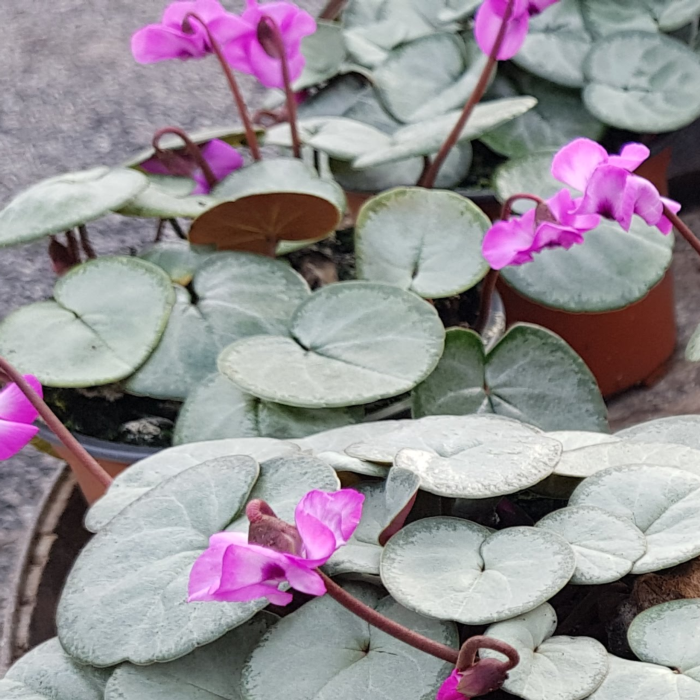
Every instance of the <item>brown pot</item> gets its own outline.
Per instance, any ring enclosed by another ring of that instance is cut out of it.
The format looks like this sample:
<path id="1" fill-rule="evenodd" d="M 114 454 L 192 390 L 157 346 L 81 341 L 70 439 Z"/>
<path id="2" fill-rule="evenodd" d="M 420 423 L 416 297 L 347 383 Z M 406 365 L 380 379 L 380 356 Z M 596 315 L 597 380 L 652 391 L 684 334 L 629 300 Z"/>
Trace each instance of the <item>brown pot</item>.
<path id="1" fill-rule="evenodd" d="M 107 472 L 110 476 L 115 477 L 132 464 L 154 454 L 159 450 L 155 448 L 118 444 L 85 436 L 78 434 L 74 434 L 84 447 Z M 66 462 L 69 466 L 89 506 L 104 494 L 105 489 L 84 466 L 56 437 L 46 426 L 40 426 L 37 447 Z"/>

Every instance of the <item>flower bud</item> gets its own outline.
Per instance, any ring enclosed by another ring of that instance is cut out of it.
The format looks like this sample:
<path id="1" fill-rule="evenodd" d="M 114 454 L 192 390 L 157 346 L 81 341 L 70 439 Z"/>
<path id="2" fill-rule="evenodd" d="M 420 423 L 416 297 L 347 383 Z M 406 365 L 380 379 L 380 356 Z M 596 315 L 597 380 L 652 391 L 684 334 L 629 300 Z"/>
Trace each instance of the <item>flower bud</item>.
<path id="1" fill-rule="evenodd" d="M 248 543 L 259 545 L 278 552 L 296 555 L 301 555 L 303 544 L 296 527 L 278 518 L 268 504 L 259 498 L 247 503 L 246 514 L 250 522 L 248 537 Z"/>
<path id="2" fill-rule="evenodd" d="M 283 58 L 284 45 L 281 38 L 278 28 L 273 20 L 266 16 L 262 16 L 257 26 L 257 37 L 258 41 L 267 54 L 272 58 L 281 59 Z"/>

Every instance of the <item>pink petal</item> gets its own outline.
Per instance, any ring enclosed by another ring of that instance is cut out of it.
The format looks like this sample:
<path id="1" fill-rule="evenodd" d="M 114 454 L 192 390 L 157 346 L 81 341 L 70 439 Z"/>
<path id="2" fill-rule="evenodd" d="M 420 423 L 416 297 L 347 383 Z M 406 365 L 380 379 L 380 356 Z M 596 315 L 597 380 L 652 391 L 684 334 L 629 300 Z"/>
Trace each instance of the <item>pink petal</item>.
<path id="1" fill-rule="evenodd" d="M 222 140 L 214 139 L 205 145 L 202 149 L 202 155 L 209 165 L 217 180 L 221 180 L 232 172 L 243 166 L 243 158 L 237 150 Z"/>
<path id="2" fill-rule="evenodd" d="M 546 201 L 551 211 L 562 226 L 572 228 L 584 232 L 597 227 L 600 223 L 600 216 L 596 214 L 590 214 L 578 215 L 575 211 L 580 207 L 581 199 L 573 199 L 568 189 L 563 189 Z"/>
<path id="3" fill-rule="evenodd" d="M 226 53 L 228 44 L 244 40 L 253 40 L 256 36 L 256 28 L 243 21 L 241 18 L 235 15 L 227 13 L 211 19 L 208 23 L 209 28 Z"/>
<path id="4" fill-rule="evenodd" d="M 303 561 L 308 561 L 308 565 L 319 566 L 325 563 L 339 547 L 334 532 L 312 515 L 302 512 L 295 515 L 296 526 L 304 543 L 304 556 L 299 559 Z"/>
<path id="5" fill-rule="evenodd" d="M 0 420 L 0 460 L 4 460 L 13 456 L 28 444 L 38 431 L 38 427 L 24 423 L 17 423 L 4 420 Z"/>
<path id="6" fill-rule="evenodd" d="M 571 248 L 575 244 L 580 244 L 584 242 L 584 238 L 581 231 L 579 231 L 574 228 L 566 227 L 548 222 L 544 222 L 537 227 L 536 235 L 530 250 L 534 253 L 539 252 L 547 248 L 559 247 L 567 249 Z"/>
<path id="7" fill-rule="evenodd" d="M 583 192 L 595 169 L 600 165 L 607 162 L 608 158 L 607 151 L 599 144 L 589 139 L 579 138 L 564 146 L 553 158 L 551 172 L 554 178 L 570 186 Z"/>
<path id="8" fill-rule="evenodd" d="M 634 190 L 627 189 L 627 181 L 631 176 L 627 171 L 615 166 L 604 165 L 597 168 L 590 179 L 579 208 L 576 214 L 599 214 L 609 219 L 616 220 L 628 232 L 635 207 Z"/>
<path id="9" fill-rule="evenodd" d="M 185 0 L 171 3 L 164 11 L 161 24 L 174 30 L 182 31 L 182 25 L 187 14 L 191 12 L 198 13 L 197 2 Z"/>
<path id="10" fill-rule="evenodd" d="M 171 172 L 160 159 L 155 156 L 143 162 L 140 167 L 146 172 L 152 174 L 169 175 L 173 174 Z"/>
<path id="11" fill-rule="evenodd" d="M 629 175 L 626 191 L 626 196 L 630 197 L 633 201 L 633 212 L 641 217 L 648 225 L 653 226 L 657 225 L 663 216 L 663 205 L 658 190 L 647 180 L 638 176 Z"/>
<path id="12" fill-rule="evenodd" d="M 303 38 L 314 33 L 317 27 L 316 22 L 310 14 L 291 3 L 281 2 L 271 2 L 260 6 L 260 15 L 269 17 L 276 22 L 280 30 L 288 54 L 298 51 Z M 243 19 L 246 16 L 244 12 Z"/>
<path id="13" fill-rule="evenodd" d="M 534 236 L 533 226 L 534 220 L 534 212 L 529 217 L 513 218 L 508 221 L 498 221 L 487 231 L 482 244 L 482 254 L 493 270 L 498 270 L 509 265 L 532 261 L 532 257 L 529 252 Z"/>
<path id="14" fill-rule="evenodd" d="M 325 594 L 326 590 L 325 584 L 319 574 L 313 570 L 294 562 L 290 555 L 289 562 L 286 568 L 286 576 L 292 588 L 304 593 L 317 596 Z"/>
<path id="15" fill-rule="evenodd" d="M 663 214 L 656 226 L 664 235 L 668 235 L 673 229 L 673 223 Z M 681 204 L 665 197 L 660 197 L 662 202 L 671 212 L 676 213 L 681 210 Z"/>
<path id="16" fill-rule="evenodd" d="M 145 64 L 172 59 L 200 58 L 206 54 L 205 45 L 202 37 L 196 34 L 188 35 L 180 31 L 159 25 L 149 25 L 138 31 L 132 36 L 131 47 L 134 58 L 139 63 Z"/>
<path id="17" fill-rule="evenodd" d="M 16 384 L 12 383 L 6 386 L 0 393 L 0 420 L 10 421 L 12 422 L 30 424 L 37 418 L 38 413 Z M 25 379 L 39 396 L 43 397 L 43 389 L 38 379 L 32 375 L 23 375 Z"/>
<path id="18" fill-rule="evenodd" d="M 610 156 L 608 161 L 610 165 L 614 165 L 629 171 L 633 171 L 649 158 L 650 152 L 648 148 L 642 144 L 638 143 L 630 143 L 623 147 L 619 155 Z"/>
<path id="19" fill-rule="evenodd" d="M 485 54 L 490 55 L 499 33 L 503 18 L 495 11 L 490 1 L 486 0 L 481 6 L 476 14 L 474 31 L 476 40 L 480 48 Z M 527 14 L 514 15 L 508 23 L 503 41 L 497 56 L 497 60 L 506 60 L 511 58 L 519 51 L 527 36 L 528 24 L 528 18 Z"/>
<path id="20" fill-rule="evenodd" d="M 457 690 L 457 686 L 461 678 L 456 668 L 443 683 L 437 693 L 436 700 L 465 700 L 465 696 Z"/>
<path id="21" fill-rule="evenodd" d="M 248 45 L 248 58 L 251 74 L 255 76 L 265 87 L 272 88 L 284 88 L 281 65 L 281 61 L 268 55 L 259 42 L 255 40 Z M 290 72 L 290 80 L 295 80 L 299 75 L 295 76 Z"/>
<path id="22" fill-rule="evenodd" d="M 325 526 L 333 533 L 336 543 L 336 548 L 345 544 L 350 538 L 356 529 L 361 519 L 364 496 L 358 492 L 351 489 L 343 489 L 332 493 L 316 490 L 309 492 L 299 503 L 295 511 L 295 522 L 305 544 L 308 548 L 307 535 L 304 530 L 307 524 L 312 525 L 307 534 L 313 539 L 315 527 L 307 517 L 309 516 Z"/>

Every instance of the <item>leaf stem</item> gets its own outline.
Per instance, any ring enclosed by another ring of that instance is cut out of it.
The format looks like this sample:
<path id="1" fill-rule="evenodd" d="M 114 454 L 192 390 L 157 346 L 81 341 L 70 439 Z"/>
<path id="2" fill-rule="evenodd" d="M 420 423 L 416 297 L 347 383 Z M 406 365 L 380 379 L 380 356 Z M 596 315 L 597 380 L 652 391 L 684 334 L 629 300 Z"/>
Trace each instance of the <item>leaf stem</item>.
<path id="1" fill-rule="evenodd" d="M 671 222 L 676 229 L 680 232 L 683 237 L 700 256 L 700 241 L 686 224 L 677 215 L 664 205 L 664 214 Z"/>
<path id="2" fill-rule="evenodd" d="M 15 383 L 36 410 L 47 425 L 61 441 L 65 446 L 83 465 L 90 474 L 106 489 L 112 482 L 112 478 L 86 450 L 65 426 L 26 380 L 22 374 L 4 358 L 0 356 L 0 370 L 10 381 Z"/>
<path id="3" fill-rule="evenodd" d="M 378 629 L 415 648 L 455 665 L 458 659 L 458 654 L 457 650 L 425 637 L 382 615 L 372 608 L 361 602 L 336 583 L 319 569 L 316 569 L 326 585 L 327 593 L 335 600 L 348 610 Z"/>
<path id="4" fill-rule="evenodd" d="M 497 281 L 500 274 L 500 270 L 490 269 L 485 278 L 482 286 L 479 313 L 476 321 L 474 325 L 473 330 L 480 334 L 483 332 L 489 317 L 491 304 Z"/>
<path id="5" fill-rule="evenodd" d="M 247 144 L 251 152 L 252 157 L 257 161 L 261 159 L 261 156 L 256 134 L 248 112 L 246 104 L 232 70 L 226 60 L 221 47 L 219 43 L 213 35 L 206 22 L 197 14 L 192 12 L 187 12 L 183 21 L 183 30 L 187 31 L 188 23 L 190 19 L 195 19 L 204 29 L 207 35 L 210 45 L 220 64 L 225 76 L 244 127 Z"/>
<path id="6" fill-rule="evenodd" d="M 475 107 L 479 103 L 487 89 L 492 73 L 498 62 L 497 57 L 506 34 L 507 25 L 512 15 L 515 0 L 509 0 L 504 13 L 498 35 L 475 88 L 468 100 L 457 122 L 428 169 L 419 181 L 418 185 L 427 188 L 432 188 L 439 172 L 451 150 L 456 144 Z"/>
<path id="7" fill-rule="evenodd" d="M 268 16 L 263 16 L 259 22 L 257 30 L 259 41 L 268 55 L 280 61 L 285 94 L 288 120 L 290 126 L 293 154 L 295 158 L 301 158 L 301 142 L 299 137 L 296 99 L 290 76 L 287 53 L 279 26 L 275 20 Z"/>
<path id="8" fill-rule="evenodd" d="M 327 4 L 321 12 L 318 17 L 321 20 L 332 21 L 336 19 L 344 8 L 348 0 L 328 0 Z"/>
<path id="9" fill-rule="evenodd" d="M 86 255 L 88 259 L 95 259 L 97 256 L 89 238 L 87 229 L 85 225 L 80 225 L 78 228 L 80 240 L 82 248 Z"/>
<path id="10" fill-rule="evenodd" d="M 70 255 L 74 262 L 73 264 L 78 264 L 81 262 L 81 258 L 79 249 L 78 240 L 75 234 L 74 230 L 68 230 L 65 234 L 67 243 L 67 247 Z"/>

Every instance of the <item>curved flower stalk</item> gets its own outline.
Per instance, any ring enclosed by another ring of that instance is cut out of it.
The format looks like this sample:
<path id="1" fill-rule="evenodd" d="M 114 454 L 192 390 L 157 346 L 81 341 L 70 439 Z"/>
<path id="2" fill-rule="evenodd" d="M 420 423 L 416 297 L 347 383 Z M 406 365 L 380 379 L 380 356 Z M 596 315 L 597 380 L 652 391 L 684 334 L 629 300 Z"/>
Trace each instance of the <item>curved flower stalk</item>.
<path id="1" fill-rule="evenodd" d="M 9 459 L 27 445 L 36 434 L 39 429 L 33 424 L 38 416 L 38 412 L 24 395 L 18 385 L 10 382 L 0 393 L 0 460 Z M 42 386 L 34 375 L 24 375 L 24 379 L 40 397 L 43 395 Z"/>
<path id="2" fill-rule="evenodd" d="M 555 178 L 585 194 L 572 211 L 576 215 L 598 214 L 618 222 L 625 231 L 629 230 L 633 215 L 638 214 L 649 226 L 655 226 L 666 235 L 672 230 L 672 222 L 666 215 L 665 208 L 675 214 L 680 210 L 680 204 L 660 195 L 657 189 L 647 180 L 633 173 L 650 155 L 649 149 L 641 143 L 630 143 L 624 146 L 619 155 L 609 155 L 603 146 L 589 139 L 579 138 L 564 146 L 554 157 L 551 171 Z"/>
<path id="3" fill-rule="evenodd" d="M 539 14 L 559 0 L 515 0 L 511 16 L 507 19 L 505 33 L 496 52 L 496 59 L 501 60 L 508 60 L 517 54 L 526 38 L 529 24 L 529 18 Z M 474 30 L 477 43 L 484 53 L 491 54 L 496 44 L 500 28 L 506 14 L 508 0 L 485 0 L 477 11 Z"/>
<path id="4" fill-rule="evenodd" d="M 499 270 L 509 265 L 519 265 L 533 261 L 533 255 L 545 249 L 559 247 L 567 249 L 584 241 L 583 234 L 600 224 L 600 216 L 596 214 L 583 214 L 573 213 L 580 205 L 581 199 L 574 200 L 568 190 L 563 189 L 545 202 L 541 200 L 537 206 L 519 217 L 498 221 L 487 232 L 482 243 L 482 253 L 492 269 Z"/>
<path id="5" fill-rule="evenodd" d="M 243 166 L 243 158 L 237 150 L 222 140 L 215 139 L 200 148 L 195 146 L 204 164 L 199 163 L 186 155 L 178 156 L 178 161 L 185 166 L 183 174 L 191 178 L 197 183 L 191 194 L 196 195 L 209 194 L 213 185 L 231 173 Z M 178 172 L 173 172 L 173 168 L 169 166 L 167 157 L 162 156 L 166 153 L 162 151 L 141 164 L 142 169 L 149 173 L 167 175 L 182 174 Z M 158 134 L 167 133 L 164 129 Z"/>
<path id="6" fill-rule="evenodd" d="M 250 502 L 245 510 L 250 522 L 249 534 L 230 532 L 217 533 L 211 537 L 209 547 L 196 561 L 191 571 L 189 585 L 189 601 L 249 601 L 265 596 L 273 604 L 286 605 L 292 601 L 293 594 L 279 590 L 279 585 L 285 583 L 297 590 L 312 595 L 324 595 L 326 587 L 316 568 L 326 563 L 337 549 L 347 543 L 360 521 L 364 496 L 350 489 L 344 489 L 333 493 L 312 490 L 298 504 L 295 511 L 295 527 L 280 520 L 265 501 L 255 500 Z"/>

